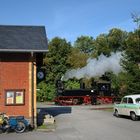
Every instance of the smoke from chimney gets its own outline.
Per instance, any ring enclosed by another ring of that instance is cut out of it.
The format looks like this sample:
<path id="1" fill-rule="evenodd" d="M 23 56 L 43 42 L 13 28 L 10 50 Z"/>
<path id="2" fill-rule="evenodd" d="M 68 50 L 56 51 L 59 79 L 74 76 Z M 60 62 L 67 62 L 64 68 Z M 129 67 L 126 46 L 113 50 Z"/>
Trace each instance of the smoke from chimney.
<path id="1" fill-rule="evenodd" d="M 120 65 L 120 61 L 122 57 L 121 52 L 116 52 L 118 53 L 111 53 L 111 56 L 109 57 L 107 57 L 104 55 L 103 54 L 98 57 L 98 59 L 93 59 L 89 58 L 87 61 L 87 65 L 84 67 L 76 69 L 70 70 L 66 72 L 63 78 L 63 80 L 67 80 L 71 78 L 75 78 L 74 77 L 78 79 L 85 78 L 87 78 L 99 76 L 103 75 L 106 72 L 111 71 L 115 74 L 118 74 L 122 69 L 122 67 Z"/>

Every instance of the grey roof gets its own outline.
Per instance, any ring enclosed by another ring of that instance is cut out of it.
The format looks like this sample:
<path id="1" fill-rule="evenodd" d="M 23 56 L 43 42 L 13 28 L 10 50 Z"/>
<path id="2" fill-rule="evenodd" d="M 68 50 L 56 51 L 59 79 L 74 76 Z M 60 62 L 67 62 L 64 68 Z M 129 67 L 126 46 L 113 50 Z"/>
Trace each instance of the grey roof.
<path id="1" fill-rule="evenodd" d="M 48 51 L 47 40 L 45 29 L 45 27 L 43 26 L 14 26 L 4 25 L 0 25 L 0 52 L 46 52 Z"/>

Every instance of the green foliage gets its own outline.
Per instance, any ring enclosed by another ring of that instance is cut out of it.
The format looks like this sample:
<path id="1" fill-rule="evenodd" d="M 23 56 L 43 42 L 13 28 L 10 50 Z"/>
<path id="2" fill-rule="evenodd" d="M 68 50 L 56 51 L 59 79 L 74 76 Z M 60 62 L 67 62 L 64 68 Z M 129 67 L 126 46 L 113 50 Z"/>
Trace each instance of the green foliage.
<path id="1" fill-rule="evenodd" d="M 98 36 L 97 37 L 94 43 L 95 48 L 93 52 L 92 56 L 97 57 L 102 54 L 107 55 L 105 56 L 110 56 L 111 52 L 122 51 L 124 47 L 124 43 L 127 36 L 127 32 L 125 32 L 121 30 L 116 28 L 112 28 L 111 31 L 110 29 L 108 34 L 101 34 Z"/>
<path id="2" fill-rule="evenodd" d="M 128 37 L 126 41 L 126 47 L 125 51 L 124 58 L 122 61 L 123 66 L 125 70 L 126 71 L 128 76 L 127 77 L 127 84 L 128 90 L 127 90 L 129 94 L 137 94 L 135 93 L 139 94 L 140 92 L 140 69 L 139 65 L 140 61 L 140 53 L 139 55 L 140 51 L 140 29 L 138 29 L 133 32 L 129 33 Z"/>
<path id="3" fill-rule="evenodd" d="M 89 58 L 88 54 L 86 53 L 81 52 L 78 48 L 71 48 L 71 53 L 68 57 L 67 62 L 70 64 L 71 68 L 76 69 L 76 68 L 80 68 L 85 66 L 88 58 Z"/>
<path id="4" fill-rule="evenodd" d="M 98 56 L 102 54 L 103 54 L 107 56 L 110 56 L 111 50 L 109 46 L 109 41 L 108 43 L 107 35 L 106 34 L 102 34 L 100 35 L 96 38 L 95 43 L 96 50 L 97 51 L 93 52 L 94 53 L 97 52 L 95 53 L 97 54 L 93 54 Z"/>
<path id="5" fill-rule="evenodd" d="M 127 39 L 125 43 L 126 45 L 125 50 L 126 58 L 128 61 L 135 62 L 139 62 L 140 60 L 140 53 L 139 55 L 140 47 L 140 29 L 136 30 L 134 32 L 130 32 Z"/>
<path id="6" fill-rule="evenodd" d="M 80 88 L 80 84 L 79 81 L 72 79 L 74 80 L 70 79 L 72 80 L 68 80 L 65 84 L 65 88 L 68 89 L 79 89 Z"/>
<path id="7" fill-rule="evenodd" d="M 56 94 L 55 91 L 56 91 L 55 82 L 56 80 L 61 78 L 62 74 L 63 76 L 67 70 L 70 66 L 70 65 L 67 60 L 69 55 L 71 51 L 71 44 L 69 43 L 64 39 L 62 39 L 58 37 L 57 37 L 53 39 L 49 42 L 49 51 L 44 57 L 44 66 L 43 66 L 46 70 L 46 79 L 38 84 L 38 88 L 40 89 L 38 92 L 37 97 L 39 101 L 53 100 Z"/>
<path id="8" fill-rule="evenodd" d="M 50 101 L 54 99 L 55 95 L 55 85 L 53 84 L 47 83 L 47 84 L 43 81 L 39 83 L 37 87 L 38 88 L 37 93 L 37 100 L 40 101 L 46 101 L 50 100 Z"/>
<path id="9" fill-rule="evenodd" d="M 108 76 L 110 80 L 111 78 L 111 87 L 115 92 L 116 93 L 120 95 L 121 96 L 125 96 L 123 95 L 127 94 L 127 77 L 128 77 L 126 72 L 121 72 L 117 75 L 113 74 L 112 72 L 109 72 L 106 74 L 107 78 Z"/>
<path id="10" fill-rule="evenodd" d="M 94 49 L 94 41 L 92 37 L 88 36 L 80 36 L 82 37 L 78 37 L 74 44 L 74 47 L 78 48 L 81 52 L 86 53 L 91 53 Z"/>
<path id="11" fill-rule="evenodd" d="M 134 23 L 136 23 L 137 27 L 137 29 L 140 28 L 140 15 L 139 15 L 136 13 L 131 13 L 131 17 L 132 17 Z"/>
<path id="12" fill-rule="evenodd" d="M 69 55 L 71 51 L 71 44 L 69 43 L 64 39 L 62 39 L 57 37 L 53 39 L 49 42 L 49 51 L 46 56 L 44 60 L 44 62 L 46 66 L 46 74 L 47 72 L 46 80 L 47 82 L 51 82 L 54 83 L 54 81 L 61 77 L 67 70 L 70 66 L 70 65 L 67 60 Z"/>
<path id="13" fill-rule="evenodd" d="M 118 51 L 122 51 L 124 44 L 124 42 L 127 36 L 127 33 L 119 29 L 115 28 L 114 28 L 110 30 L 108 35 L 108 39 L 109 45 L 112 51 L 114 52 Z"/>

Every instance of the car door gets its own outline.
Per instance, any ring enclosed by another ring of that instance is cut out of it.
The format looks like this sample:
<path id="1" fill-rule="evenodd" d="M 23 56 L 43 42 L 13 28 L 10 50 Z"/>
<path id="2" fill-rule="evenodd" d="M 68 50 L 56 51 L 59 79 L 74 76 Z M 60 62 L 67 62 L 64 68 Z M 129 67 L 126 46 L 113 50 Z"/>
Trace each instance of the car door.
<path id="1" fill-rule="evenodd" d="M 127 97 L 124 97 L 122 100 L 120 105 L 118 106 L 120 106 L 119 109 L 119 114 L 124 115 L 128 114 L 126 112 L 127 99 Z"/>
<path id="2" fill-rule="evenodd" d="M 133 100 L 130 96 L 128 99 L 128 103 L 126 105 L 126 115 L 129 116 L 130 116 L 130 112 L 133 111 L 134 111 L 134 105 Z"/>

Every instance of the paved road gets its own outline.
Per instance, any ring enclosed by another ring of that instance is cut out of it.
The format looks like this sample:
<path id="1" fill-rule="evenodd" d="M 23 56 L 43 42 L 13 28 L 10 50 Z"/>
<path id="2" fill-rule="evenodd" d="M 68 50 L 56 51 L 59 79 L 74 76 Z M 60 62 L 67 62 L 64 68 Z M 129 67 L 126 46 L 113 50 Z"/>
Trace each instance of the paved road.
<path id="1" fill-rule="evenodd" d="M 48 109 L 50 113 L 52 110 L 52 114 L 54 114 L 56 119 L 57 125 L 56 131 L 47 133 L 45 132 L 37 132 L 37 131 L 20 134 L 13 133 L 7 134 L 1 134 L 0 136 L 0 140 L 16 140 L 14 139 L 21 140 L 72 140 L 122 140 L 139 140 L 140 138 L 140 121 L 138 121 L 134 122 L 127 118 L 117 118 L 113 116 L 111 112 L 95 110 L 91 110 L 92 106 L 77 106 L 73 107 L 52 107 Z"/>

